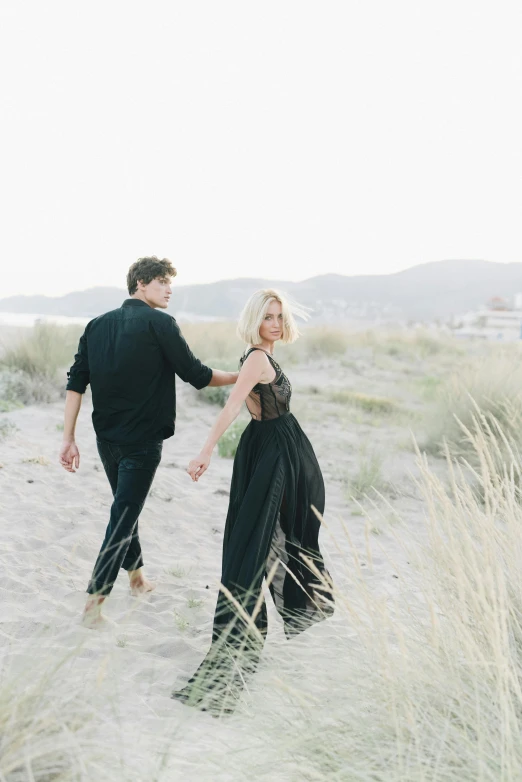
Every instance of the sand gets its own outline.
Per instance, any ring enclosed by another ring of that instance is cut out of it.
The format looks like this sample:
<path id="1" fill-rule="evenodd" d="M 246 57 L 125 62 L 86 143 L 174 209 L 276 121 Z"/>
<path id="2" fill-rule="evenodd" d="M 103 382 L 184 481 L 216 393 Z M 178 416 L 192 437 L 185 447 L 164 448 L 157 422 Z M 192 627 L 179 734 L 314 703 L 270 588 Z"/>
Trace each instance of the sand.
<path id="1" fill-rule="evenodd" d="M 130 767 L 140 780 L 159 767 L 164 738 L 169 737 L 168 779 L 241 779 L 239 749 L 259 758 L 256 779 L 302 779 L 290 756 L 285 763 L 270 756 L 270 748 L 256 745 L 256 724 L 274 705 L 274 680 L 292 683 L 292 671 L 309 672 L 311 689 L 319 682 L 341 619 L 337 616 L 314 627 L 291 642 L 285 641 L 278 616 L 269 603 L 269 634 L 266 659 L 235 716 L 221 721 L 170 700 L 171 689 L 184 683 L 207 652 L 219 579 L 221 547 L 233 461 L 215 455 L 205 476 L 195 485 L 184 471 L 189 460 L 196 455 L 219 408 L 203 403 L 194 390 L 179 383 L 177 435 L 165 442 L 162 462 L 139 523 L 147 577 L 157 581 L 157 591 L 140 599 L 132 598 L 123 570 L 105 607 L 111 626 L 102 634 L 79 626 L 88 579 L 103 537 L 111 502 L 110 489 L 97 453 L 90 417 L 90 398 L 85 397 L 76 432 L 82 463 L 77 474 L 69 474 L 58 465 L 63 403 L 28 407 L 0 416 L 18 428 L 0 443 L 0 511 L 2 531 L 0 584 L 1 606 L 0 631 L 3 657 L 22 669 L 29 657 L 76 652 L 59 677 L 65 691 L 74 689 L 82 679 L 95 698 L 105 735 L 126 760 L 116 779 L 124 779 Z M 289 369 L 294 388 L 294 410 L 313 444 L 324 473 L 327 490 L 327 504 L 320 545 L 335 582 L 341 587 L 352 556 L 343 528 L 344 524 L 365 567 L 369 589 L 384 598 L 399 588 L 397 575 L 409 567 L 393 532 L 398 520 L 418 527 L 423 508 L 411 476 L 415 471 L 414 454 L 403 445 L 409 440 L 407 418 L 383 426 L 366 416 L 323 402 L 310 388 L 320 380 L 333 387 L 355 386 L 367 392 L 390 391 L 391 369 L 360 365 L 344 367 L 327 362 L 322 365 Z M 383 470 L 389 485 L 369 523 L 356 503 L 347 498 L 344 479 L 357 468 L 362 449 L 372 446 L 384 455 Z M 416 404 L 404 388 L 392 383 L 396 399 L 409 406 Z M 368 538 L 372 538 L 373 563 L 364 562 Z"/>

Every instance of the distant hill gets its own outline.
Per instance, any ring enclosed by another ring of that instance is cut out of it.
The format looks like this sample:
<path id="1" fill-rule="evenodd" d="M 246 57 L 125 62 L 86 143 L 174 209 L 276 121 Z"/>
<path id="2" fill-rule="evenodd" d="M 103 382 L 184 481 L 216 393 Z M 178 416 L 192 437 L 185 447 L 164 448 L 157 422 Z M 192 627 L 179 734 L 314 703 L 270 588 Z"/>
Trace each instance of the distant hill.
<path id="1" fill-rule="evenodd" d="M 314 277 L 301 282 L 288 282 L 246 278 L 198 285 L 178 286 L 174 282 L 174 294 L 169 309 L 172 314 L 191 315 L 200 318 L 236 318 L 249 295 L 260 287 L 275 287 L 287 292 L 301 303 L 314 309 L 313 317 L 330 320 L 368 318 L 430 321 L 436 318 L 444 319 L 482 306 L 492 296 L 504 297 L 511 301 L 515 294 L 522 291 L 522 263 L 504 264 L 478 260 L 452 260 L 426 263 L 395 274 L 350 276 L 328 274 Z M 97 287 L 55 298 L 43 296 L 18 296 L 0 299 L 1 312 L 92 317 L 120 306 L 127 293 L 124 289 Z"/>

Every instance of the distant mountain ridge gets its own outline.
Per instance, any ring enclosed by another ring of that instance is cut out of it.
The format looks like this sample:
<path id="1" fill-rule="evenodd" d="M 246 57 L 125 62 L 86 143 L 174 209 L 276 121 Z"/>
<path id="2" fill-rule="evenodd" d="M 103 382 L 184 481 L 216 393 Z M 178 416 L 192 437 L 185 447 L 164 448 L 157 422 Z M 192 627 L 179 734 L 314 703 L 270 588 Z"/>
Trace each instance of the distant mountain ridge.
<path id="1" fill-rule="evenodd" d="M 321 275 L 299 282 L 265 280 L 260 278 L 227 280 L 206 284 L 179 286 L 174 283 L 173 297 L 168 312 L 175 315 L 181 313 L 201 318 L 236 318 L 249 295 L 259 288 L 270 287 L 281 289 L 303 304 L 313 309 L 312 318 L 326 320 L 351 319 L 389 319 L 429 321 L 436 318 L 445 319 L 452 315 L 483 307 L 485 301 L 493 296 L 500 296 L 511 301 L 516 293 L 522 292 L 522 263 L 498 263 L 479 260 L 432 261 L 394 274 L 349 276 L 331 274 Z M 95 287 L 82 291 L 73 292 L 61 297 L 33 296 L 17 296 L 0 299 L 0 312 L 71 316 L 91 318 L 119 306 L 128 295 L 124 288 Z"/>

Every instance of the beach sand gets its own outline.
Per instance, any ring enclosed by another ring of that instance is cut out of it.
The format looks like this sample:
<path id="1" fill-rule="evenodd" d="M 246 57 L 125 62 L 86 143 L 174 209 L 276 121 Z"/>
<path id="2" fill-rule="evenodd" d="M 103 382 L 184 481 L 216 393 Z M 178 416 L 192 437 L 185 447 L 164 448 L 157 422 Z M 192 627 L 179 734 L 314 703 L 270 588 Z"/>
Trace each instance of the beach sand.
<path id="1" fill-rule="evenodd" d="M 97 742 L 123 756 L 118 778 L 146 779 L 164 763 L 168 779 L 201 780 L 241 780 L 241 753 L 248 751 L 251 764 L 256 757 L 257 779 L 303 779 L 290 754 L 283 763 L 273 746 L 260 746 L 256 738 L 260 719 L 269 724 L 271 710 L 281 708 L 281 689 L 316 692 L 336 653 L 335 640 L 343 617 L 337 614 L 289 642 L 284 639 L 281 623 L 269 599 L 269 632 L 264 659 L 234 716 L 220 721 L 170 699 L 171 690 L 185 683 L 208 649 L 220 571 L 221 547 L 233 460 L 214 456 L 206 475 L 195 485 L 184 471 L 190 458 L 196 456 L 219 409 L 203 402 L 194 390 L 178 382 L 178 417 L 176 435 L 165 442 L 162 461 L 139 523 L 147 577 L 157 581 L 156 591 L 139 599 L 130 596 L 126 573 L 121 572 L 104 612 L 112 622 L 106 632 L 91 631 L 80 626 L 85 590 L 107 523 L 112 495 L 96 450 L 89 395 L 85 396 L 76 431 L 82 466 L 72 475 L 58 465 L 63 402 L 17 409 L 1 417 L 18 427 L 0 443 L 0 477 L 2 542 L 0 580 L 1 608 L 0 628 L 3 658 L 12 670 L 26 671 L 33 655 L 35 662 L 73 654 L 58 675 L 62 695 L 83 688 L 96 705 Z M 368 588 L 384 600 L 400 587 L 398 576 L 408 570 L 407 557 L 393 535 L 396 524 L 419 526 L 422 504 L 414 483 L 415 457 L 408 443 L 408 416 L 387 421 L 323 399 L 314 386 L 320 380 L 331 388 L 355 387 L 367 393 L 393 394 L 410 411 L 421 405 L 389 368 L 354 361 L 349 367 L 326 361 L 322 364 L 288 369 L 294 388 L 294 411 L 315 448 L 325 478 L 327 503 L 320 544 L 336 586 L 350 590 L 346 573 L 353 558 L 346 531 L 365 568 Z M 374 448 L 382 455 L 386 487 L 369 520 L 346 492 L 346 478 L 357 471 L 361 455 Z M 298 696 L 290 698 L 297 711 L 286 705 L 290 724 L 302 708 Z M 371 539 L 372 562 L 365 557 Z"/>

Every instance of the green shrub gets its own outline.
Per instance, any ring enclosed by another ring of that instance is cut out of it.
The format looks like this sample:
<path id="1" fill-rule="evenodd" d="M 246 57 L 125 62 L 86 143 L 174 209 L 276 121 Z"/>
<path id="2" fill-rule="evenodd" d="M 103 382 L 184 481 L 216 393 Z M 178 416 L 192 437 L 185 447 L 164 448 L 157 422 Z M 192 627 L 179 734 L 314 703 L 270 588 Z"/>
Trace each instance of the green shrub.
<path id="1" fill-rule="evenodd" d="M 381 455 L 374 451 L 368 453 L 365 448 L 361 448 L 359 457 L 359 461 L 356 472 L 348 478 L 346 492 L 348 497 L 358 500 L 368 494 L 374 489 L 380 492 L 384 490 L 387 485 L 383 477 L 382 470 L 383 460 Z"/>
<path id="2" fill-rule="evenodd" d="M 230 392 L 230 386 L 225 386 L 209 387 L 207 386 L 200 391 L 201 398 L 209 404 L 212 404 L 224 407 L 228 399 Z"/>
<path id="3" fill-rule="evenodd" d="M 369 413 L 381 413 L 388 414 L 394 412 L 398 409 L 396 402 L 388 398 L 371 396 L 361 393 L 345 389 L 335 391 L 331 391 L 328 397 L 329 401 L 340 404 L 347 404 L 361 409 Z"/>
<path id="4" fill-rule="evenodd" d="M 8 419 L 2 419 L 0 422 L 0 441 L 7 438 L 10 435 L 17 431 L 17 426 L 12 422 Z"/>
<path id="5" fill-rule="evenodd" d="M 442 383 L 442 378 L 428 375 L 429 376 L 424 376 L 418 379 L 417 384 L 423 398 L 428 401 L 432 401 L 435 400 L 440 390 Z"/>
<path id="6" fill-rule="evenodd" d="M 221 457 L 226 458 L 234 458 L 242 434 L 246 426 L 245 421 L 235 421 L 227 430 L 218 441 L 218 452 Z"/>
<path id="7" fill-rule="evenodd" d="M 16 409 L 23 407 L 23 403 L 15 399 L 5 398 L 0 398 L 0 413 L 10 412 Z"/>
<path id="8" fill-rule="evenodd" d="M 228 399 L 232 386 L 207 386 L 200 391 L 201 397 L 206 403 L 224 407 Z M 238 360 L 233 360 L 221 357 L 205 358 L 204 363 L 211 368 L 229 372 L 236 372 L 238 369 Z"/>

